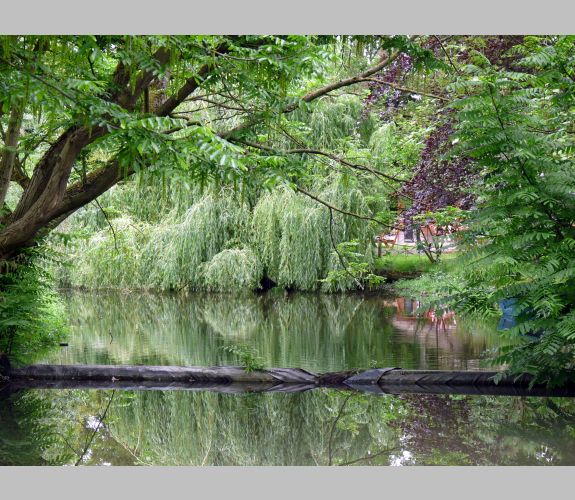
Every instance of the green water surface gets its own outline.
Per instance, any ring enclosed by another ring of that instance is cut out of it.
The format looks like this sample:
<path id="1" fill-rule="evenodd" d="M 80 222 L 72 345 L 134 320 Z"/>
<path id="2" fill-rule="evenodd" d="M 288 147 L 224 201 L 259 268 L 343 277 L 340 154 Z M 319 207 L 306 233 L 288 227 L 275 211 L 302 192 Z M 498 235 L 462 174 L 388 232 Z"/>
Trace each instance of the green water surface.
<path id="1" fill-rule="evenodd" d="M 381 396 L 325 389 L 296 393 L 259 393 L 227 394 L 205 391 L 55 390 L 0 391 L 0 465 L 80 464 L 85 465 L 461 465 L 575 464 L 575 401 L 569 398 L 523 398 L 480 396 L 389 395 Z M 245 296 L 207 295 L 173 296 L 167 295 L 107 293 L 90 294 L 76 293 L 64 294 L 72 324 L 68 344 L 41 361 L 55 363 L 114 363 L 192 365 L 238 364 L 237 355 L 222 347 L 235 346 L 252 349 L 266 366 L 296 366 L 319 372 L 373 366 L 439 369 L 480 369 L 482 352 L 504 341 L 492 326 L 453 319 L 415 319 L 410 302 L 374 295 L 333 296 L 309 294 Z"/>

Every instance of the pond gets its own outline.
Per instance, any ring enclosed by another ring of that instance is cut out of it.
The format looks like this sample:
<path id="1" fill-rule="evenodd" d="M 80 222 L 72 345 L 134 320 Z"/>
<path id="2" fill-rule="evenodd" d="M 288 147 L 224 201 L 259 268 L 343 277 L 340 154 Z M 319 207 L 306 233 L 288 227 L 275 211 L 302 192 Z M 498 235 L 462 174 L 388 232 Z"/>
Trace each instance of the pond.
<path id="1" fill-rule="evenodd" d="M 204 366 L 238 364 L 238 359 L 225 348 L 231 346 L 244 346 L 252 349 L 267 367 L 298 367 L 319 372 L 357 368 L 395 366 L 405 368 L 452 369 L 479 369 L 481 353 L 499 344 L 500 336 L 491 325 L 463 324 L 452 317 L 444 320 L 432 318 L 416 319 L 414 301 L 377 295 L 277 294 L 248 295 L 242 296 L 218 294 L 191 294 L 185 297 L 165 294 L 91 293 L 65 294 L 72 330 L 68 346 L 55 352 L 44 361 L 52 363 L 142 364 Z"/>
<path id="2" fill-rule="evenodd" d="M 323 388 L 300 393 L 255 393 L 233 394 L 205 391 L 58 390 L 0 392 L 0 465 L 64 464 L 107 465 L 153 464 L 158 465 L 408 465 L 439 464 L 468 465 L 575 464 L 575 402 L 569 398 L 526 398 L 411 394 L 378 396 Z M 298 367 L 321 372 L 373 366 L 438 369 L 481 369 L 481 354 L 502 341 L 492 324 L 476 324 L 448 315 L 415 319 L 411 300 L 375 295 L 268 294 L 243 296 L 198 294 L 182 296 L 135 293 L 64 293 L 71 324 L 69 345 L 51 353 L 42 362 L 59 363 L 201 365 L 239 364 L 236 355 L 224 347 L 239 346 L 252 349 L 267 367 Z"/>

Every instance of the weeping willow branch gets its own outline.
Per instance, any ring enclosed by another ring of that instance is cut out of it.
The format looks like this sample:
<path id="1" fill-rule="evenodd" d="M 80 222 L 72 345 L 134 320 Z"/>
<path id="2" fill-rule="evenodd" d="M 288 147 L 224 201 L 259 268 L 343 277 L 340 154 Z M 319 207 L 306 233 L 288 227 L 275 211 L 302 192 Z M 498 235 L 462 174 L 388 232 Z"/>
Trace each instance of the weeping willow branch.
<path id="1" fill-rule="evenodd" d="M 349 271 L 347 266 L 342 256 L 337 247 L 333 233 L 333 224 L 334 220 L 333 215 L 333 209 L 329 207 L 330 221 L 329 226 L 330 238 L 332 246 L 342 266 L 344 271 L 353 279 L 361 290 L 364 290 L 364 288 L 360 281 Z"/>
<path id="2" fill-rule="evenodd" d="M 397 227 L 383 222 L 379 220 L 372 217 L 366 216 L 352 212 L 347 211 L 343 209 L 339 208 L 316 196 L 310 193 L 301 187 L 300 186 L 296 186 L 297 191 L 312 199 L 329 208 L 330 209 L 348 216 L 363 220 L 374 222 L 382 226 L 386 227 L 390 229 L 398 229 Z"/>

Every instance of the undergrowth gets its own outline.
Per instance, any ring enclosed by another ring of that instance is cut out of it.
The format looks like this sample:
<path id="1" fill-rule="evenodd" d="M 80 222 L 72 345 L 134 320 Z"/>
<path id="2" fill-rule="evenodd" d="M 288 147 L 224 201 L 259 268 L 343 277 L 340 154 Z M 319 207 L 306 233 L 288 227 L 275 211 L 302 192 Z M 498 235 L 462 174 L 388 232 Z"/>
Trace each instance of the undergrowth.
<path id="1" fill-rule="evenodd" d="M 0 351 L 9 355 L 12 361 L 19 363 L 28 363 L 33 361 L 44 352 L 57 345 L 59 341 L 63 339 L 67 330 L 64 307 L 53 287 L 53 282 L 51 277 L 37 261 L 34 255 L 27 255 L 24 260 L 0 273 Z"/>

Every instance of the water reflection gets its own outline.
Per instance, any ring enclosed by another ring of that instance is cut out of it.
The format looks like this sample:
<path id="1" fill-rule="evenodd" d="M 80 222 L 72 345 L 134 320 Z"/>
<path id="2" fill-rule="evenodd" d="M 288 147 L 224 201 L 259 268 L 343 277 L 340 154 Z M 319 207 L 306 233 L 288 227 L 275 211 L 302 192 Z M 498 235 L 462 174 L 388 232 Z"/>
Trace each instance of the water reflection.
<path id="1" fill-rule="evenodd" d="M 416 318 L 405 306 L 405 302 L 369 295 L 321 295 L 309 294 L 246 296 L 195 294 L 185 297 L 166 295 L 109 293 L 103 294 L 73 293 L 65 296 L 72 325 L 69 345 L 47 358 L 47 362 L 71 363 L 201 365 L 221 365 L 239 362 L 233 355 L 221 348 L 239 344 L 251 347 L 263 360 L 266 366 L 293 366 L 318 371 L 325 371 L 367 367 L 371 365 L 437 369 L 478 369 L 482 352 L 499 344 L 500 338 L 493 325 L 470 324 L 458 321 L 435 323 L 428 317 Z"/>
<path id="2" fill-rule="evenodd" d="M 205 392 L 168 391 L 117 392 L 109 391 L 28 391 L 16 394 L 0 403 L 0 464 L 164 465 L 516 465 L 575 464 L 575 403 L 572 399 L 405 395 L 380 397 L 325 389 L 295 394 L 264 393 L 236 395 Z"/>
<path id="3" fill-rule="evenodd" d="M 324 389 L 298 393 L 258 393 L 232 394 L 184 391 L 25 390 L 14 393 L 0 389 L 0 465 L 80 464 L 87 465 L 401 465 L 424 464 L 575 464 L 575 400 L 569 399 L 426 395 L 379 396 Z M 459 318 L 431 316 L 416 318 L 412 305 L 404 300 L 366 295 L 329 296 L 308 294 L 251 296 L 193 295 L 186 297 L 143 294 L 74 294 L 65 295 L 72 329 L 68 345 L 46 358 L 44 362 L 191 365 L 222 365 L 238 362 L 223 346 L 243 344 L 256 350 L 266 366 L 295 366 L 320 372 L 366 367 L 370 365 L 436 369 L 478 369 L 481 353 L 501 341 L 493 325 L 468 324 Z"/>

